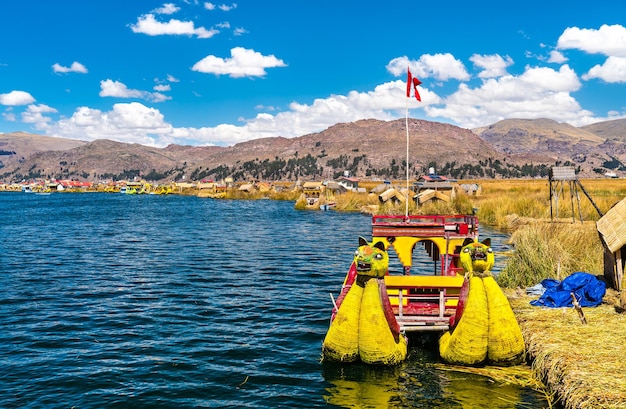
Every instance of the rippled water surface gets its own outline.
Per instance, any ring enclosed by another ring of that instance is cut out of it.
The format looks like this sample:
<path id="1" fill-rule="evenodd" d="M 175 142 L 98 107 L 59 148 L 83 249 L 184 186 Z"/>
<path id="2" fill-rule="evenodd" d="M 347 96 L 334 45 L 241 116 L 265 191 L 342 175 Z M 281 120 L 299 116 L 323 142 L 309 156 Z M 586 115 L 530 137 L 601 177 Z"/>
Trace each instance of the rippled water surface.
<path id="1" fill-rule="evenodd" d="M 358 214 L 295 211 L 292 202 L 215 200 L 178 196 L 56 193 L 48 196 L 20 193 L 0 193 L 0 269 L 3 279 L 0 296 L 0 407 L 5 408 L 312 408 L 319 407 L 388 408 L 542 407 L 541 397 L 533 391 L 496 384 L 485 378 L 435 369 L 436 351 L 413 344 L 408 361 L 395 368 L 373 368 L 360 365 L 343 366 L 320 364 L 320 345 L 327 330 L 331 306 L 330 293 L 337 294 L 357 243 L 357 236 L 371 237 L 370 217 Z"/>

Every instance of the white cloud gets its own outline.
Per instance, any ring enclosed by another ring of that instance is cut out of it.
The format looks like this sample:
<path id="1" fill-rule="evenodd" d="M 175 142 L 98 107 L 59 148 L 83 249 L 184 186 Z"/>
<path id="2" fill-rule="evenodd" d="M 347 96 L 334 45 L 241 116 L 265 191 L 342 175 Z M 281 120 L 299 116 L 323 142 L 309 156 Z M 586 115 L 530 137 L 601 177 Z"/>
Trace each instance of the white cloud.
<path id="1" fill-rule="evenodd" d="M 3 105 L 15 106 L 22 105 L 27 105 L 32 103 L 36 100 L 29 93 L 22 91 L 15 90 L 4 94 L 0 94 L 0 104 Z"/>
<path id="2" fill-rule="evenodd" d="M 397 76 L 406 75 L 409 65 L 413 75 L 421 79 L 428 78 L 432 78 L 444 81 L 454 79 L 463 81 L 469 79 L 469 75 L 462 62 L 449 53 L 443 54 L 439 53 L 434 55 L 428 54 L 422 55 L 419 60 L 415 60 L 411 61 L 405 56 L 392 59 L 388 64 L 386 68 L 392 74 Z"/>
<path id="3" fill-rule="evenodd" d="M 552 50 L 549 57 L 548 61 L 549 63 L 553 63 L 562 64 L 568 61 L 568 59 L 560 52 L 556 50 Z"/>
<path id="4" fill-rule="evenodd" d="M 575 49 L 594 54 L 602 54 L 608 56 L 626 57 L 626 28 L 620 25 L 602 25 L 599 30 L 591 29 L 581 29 L 577 27 L 572 27 L 568 28 L 562 33 L 557 42 L 557 49 L 563 50 L 566 49 Z"/>
<path id="5" fill-rule="evenodd" d="M 623 29 L 613 26 L 610 30 L 604 27 L 599 30 L 568 29 L 561 36 L 558 47 L 550 53 L 549 63 L 561 65 L 557 68 L 538 66 L 525 66 L 522 74 L 507 73 L 514 62 L 510 56 L 473 54 L 470 58 L 474 68 L 469 72 L 463 62 L 450 53 L 427 54 L 413 60 L 405 56 L 392 59 L 386 66 L 387 71 L 400 79 L 384 83 L 367 92 L 350 91 L 345 95 L 330 95 L 305 103 L 295 100 L 287 108 L 268 104 L 256 106 L 258 113 L 255 117 L 244 119 L 237 125 L 223 123 L 212 127 L 174 127 L 158 109 L 138 102 L 115 104 L 109 112 L 82 107 L 71 116 L 50 124 L 42 113 L 37 126 L 46 125 L 47 134 L 78 139 L 109 139 L 162 147 L 171 143 L 197 145 L 229 145 L 256 138 L 277 136 L 294 137 L 321 131 L 337 123 L 369 118 L 384 120 L 403 118 L 408 106 L 413 117 L 450 122 L 465 128 L 473 128 L 490 124 L 506 118 L 548 118 L 578 126 L 625 116 L 623 112 L 611 111 L 603 118 L 581 106 L 574 95 L 581 87 L 581 79 L 600 78 L 608 82 L 626 82 L 626 57 L 609 54 L 605 63 L 594 67 L 581 77 L 568 65 L 564 50 L 574 47 L 588 53 L 612 52 L 618 54 L 606 35 L 619 36 Z M 230 59 L 209 55 L 192 66 L 193 71 L 233 77 L 263 77 L 268 68 L 287 66 L 283 60 L 248 49 L 238 47 L 231 49 Z M 154 102 L 167 98 L 163 94 L 128 88 L 125 84 L 110 79 L 101 82 L 101 95 L 122 98 L 138 98 Z M 408 66 L 424 83 L 419 87 L 422 103 L 406 97 L 406 71 Z M 0 94 L 0 104 L 10 100 L 34 101 L 28 93 Z M 169 91 L 169 84 L 179 80 L 168 74 L 167 81 L 155 80 L 154 91 Z M 608 44 L 602 49 L 598 35 Z M 29 112 L 34 122 L 37 112 Z M 195 30 L 192 23 L 186 30 Z M 456 83 L 460 83 L 456 89 L 450 90 Z M 442 90 L 440 95 L 432 89 Z"/>
<path id="6" fill-rule="evenodd" d="M 114 104 L 112 111 L 104 112 L 86 107 L 79 107 L 70 118 L 60 120 L 48 128 L 47 132 L 50 134 L 84 140 L 109 139 L 130 143 L 136 143 L 151 146 L 157 146 L 156 140 L 161 140 L 161 146 L 165 146 L 173 133 L 172 126 L 164 121 L 163 115 L 156 109 L 147 107 L 137 102 L 125 103 Z"/>
<path id="7" fill-rule="evenodd" d="M 452 121 L 462 127 L 471 128 L 487 125 L 507 118 L 549 118 L 579 126 L 602 120 L 580 106 L 571 94 L 580 88 L 581 84 L 574 71 L 569 66 L 565 65 L 556 70 L 544 67 L 526 67 L 524 73 L 518 76 L 508 74 L 497 78 L 488 78 L 474 88 L 463 82 L 455 92 L 444 98 L 434 93 L 427 84 L 420 86 L 421 102 L 406 97 L 406 79 L 401 79 L 379 85 L 369 92 L 352 91 L 345 95 L 334 95 L 316 99 L 310 105 L 293 101 L 287 109 L 274 114 L 276 107 L 255 107 L 264 111 L 238 125 L 222 124 L 212 127 L 190 128 L 177 128 L 166 122 L 164 115 L 157 109 L 135 102 L 128 104 L 115 104 L 112 111 L 103 112 L 85 107 L 79 108 L 71 118 L 62 120 L 47 129 L 48 134 L 78 139 L 99 139 L 103 138 L 162 147 L 172 143 L 196 145 L 231 145 L 251 139 L 276 136 L 295 137 L 323 130 L 339 122 L 348 122 L 369 118 L 389 120 L 403 117 L 407 106 L 413 111 L 413 116 Z M 110 89 L 121 94 L 130 91 L 111 80 Z M 485 60 L 480 60 L 483 67 L 492 66 Z M 613 113 L 614 118 L 619 117 L 619 113 Z"/>
<path id="8" fill-rule="evenodd" d="M 269 106 L 261 105 L 257 105 L 256 107 L 255 105 L 255 110 L 272 111 L 274 111 L 279 110 L 274 106 Z"/>
<path id="9" fill-rule="evenodd" d="M 207 30 L 203 27 L 195 28 L 194 22 L 190 21 L 183 21 L 175 19 L 172 19 L 165 23 L 157 21 L 154 14 L 145 14 L 138 18 L 137 24 L 131 25 L 131 30 L 135 33 L 141 33 L 152 36 L 165 35 L 179 35 L 196 36 L 199 38 L 210 38 L 220 32 L 214 29 Z"/>
<path id="10" fill-rule="evenodd" d="M 159 14 L 163 14 L 170 15 L 180 11 L 180 8 L 176 6 L 172 3 L 165 3 L 163 6 L 154 10 L 154 13 Z"/>
<path id="11" fill-rule="evenodd" d="M 7 121 L 11 122 L 15 122 L 17 119 L 15 114 L 13 111 L 12 107 L 8 107 L 2 114 L 2 117 Z"/>
<path id="12" fill-rule="evenodd" d="M 49 113 L 57 113 L 58 111 L 53 108 L 43 104 L 37 105 L 29 105 L 26 111 L 22 112 L 22 122 L 34 124 L 34 127 L 39 130 L 46 129 L 49 122 L 52 121 L 52 117 L 43 115 Z"/>
<path id="13" fill-rule="evenodd" d="M 475 65 L 484 70 L 478 74 L 478 77 L 483 78 L 490 78 L 503 76 L 507 74 L 506 68 L 513 64 L 512 58 L 508 56 L 504 58 L 497 54 L 493 55 L 481 55 L 475 54 L 470 57 L 470 59 Z"/>
<path id="14" fill-rule="evenodd" d="M 126 85 L 120 82 L 108 79 L 100 82 L 101 90 L 99 94 L 102 97 L 108 97 L 131 98 L 143 98 L 144 92 L 139 90 L 128 89 Z"/>
<path id="15" fill-rule="evenodd" d="M 218 8 L 223 11 L 227 11 L 226 12 L 231 10 L 237 8 L 237 4 L 235 3 L 234 3 L 230 5 L 223 4 L 219 5 Z"/>
<path id="16" fill-rule="evenodd" d="M 87 68 L 82 64 L 78 62 L 74 61 L 70 67 L 66 67 L 56 63 L 52 66 L 54 72 L 57 73 L 69 73 L 71 72 L 82 73 L 84 74 L 88 72 Z"/>
<path id="17" fill-rule="evenodd" d="M 204 3 L 204 8 L 208 10 L 215 10 L 216 8 L 216 7 L 213 3 L 207 2 Z"/>
<path id="18" fill-rule="evenodd" d="M 570 93 L 578 90 L 581 85 L 574 71 L 565 64 L 557 71 L 550 68 L 542 67 L 533 68 L 527 67 L 525 72 L 519 76 L 508 75 L 495 79 L 489 79 L 475 89 L 462 83 L 457 91 L 443 100 L 443 107 L 429 106 L 425 107 L 425 112 L 431 117 L 440 117 L 450 119 L 464 127 L 471 128 L 482 126 L 508 118 L 539 118 L 550 117 L 556 120 L 569 122 L 574 125 L 579 124 L 583 117 L 590 116 L 591 112 L 582 109 Z"/>
<path id="19" fill-rule="evenodd" d="M 246 77 L 261 77 L 267 74 L 265 68 L 285 67 L 286 65 L 283 60 L 279 59 L 272 55 L 264 56 L 258 52 L 240 47 L 231 49 L 231 58 L 222 58 L 211 55 L 204 58 L 193 65 L 192 70 L 204 73 L 208 73 L 218 75 L 228 75 L 233 78 Z"/>
<path id="20" fill-rule="evenodd" d="M 86 107 L 78 108 L 71 118 L 60 120 L 55 126 L 48 129 L 48 133 L 58 136 L 86 140 L 90 140 L 106 138 L 126 142 L 143 144 L 163 147 L 171 143 L 199 145 L 230 145 L 252 139 L 273 136 L 294 137 L 323 130 L 336 123 L 354 121 L 365 118 L 375 118 L 383 120 L 391 120 L 403 115 L 407 102 L 403 95 L 405 91 L 405 81 L 399 80 L 377 86 L 373 91 L 361 93 L 352 90 L 347 96 L 337 95 L 317 99 L 310 105 L 294 102 L 290 104 L 289 110 L 273 115 L 267 112 L 260 113 L 255 117 L 245 121 L 243 125 L 220 124 L 214 127 L 190 128 L 175 128 L 164 120 L 164 116 L 155 108 L 150 108 L 136 102 L 128 104 L 115 104 L 112 112 L 104 112 Z M 420 90 L 424 104 L 439 102 L 440 98 L 427 89 Z M 417 101 L 407 101 L 413 109 L 419 106 Z M 273 111 L 275 107 L 268 107 L 265 111 Z"/>
<path id="21" fill-rule="evenodd" d="M 133 89 L 129 89 L 126 85 L 118 81 L 114 81 L 110 79 L 100 81 L 101 90 L 98 96 L 105 97 L 130 98 L 136 98 L 143 99 L 154 102 L 161 102 L 172 98 L 158 92 L 152 93 L 151 92 Z M 155 90 L 160 91 L 160 90 L 155 87 Z"/>
<path id="22" fill-rule="evenodd" d="M 596 65 L 581 77 L 585 80 L 596 78 L 601 79 L 609 83 L 622 83 L 626 82 L 626 28 L 620 25 L 602 25 L 598 30 L 592 29 L 583 29 L 576 27 L 567 28 L 560 36 L 557 43 L 557 48 L 561 50 L 570 49 L 580 50 L 587 53 L 594 54 L 601 54 L 608 57 L 603 64 Z"/>
<path id="23" fill-rule="evenodd" d="M 592 67 L 587 73 L 582 76 L 585 81 L 593 78 L 598 78 L 610 83 L 626 83 L 626 58 L 612 56 L 607 58 L 604 64 Z"/>

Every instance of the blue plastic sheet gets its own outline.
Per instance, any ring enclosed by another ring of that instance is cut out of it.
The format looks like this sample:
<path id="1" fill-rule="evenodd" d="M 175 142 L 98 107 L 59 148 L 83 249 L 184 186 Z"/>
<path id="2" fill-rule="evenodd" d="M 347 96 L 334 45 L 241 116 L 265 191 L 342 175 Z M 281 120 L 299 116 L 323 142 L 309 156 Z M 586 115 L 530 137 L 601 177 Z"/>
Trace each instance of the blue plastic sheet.
<path id="1" fill-rule="evenodd" d="M 594 307 L 600 304 L 606 292 L 606 283 L 602 280 L 593 275 L 583 272 L 575 272 L 560 282 L 554 279 L 545 279 L 541 283 L 546 289 L 538 299 L 530 302 L 531 305 L 557 308 L 558 307 L 573 307 L 573 302 L 571 293 L 574 293 L 581 307 Z"/>

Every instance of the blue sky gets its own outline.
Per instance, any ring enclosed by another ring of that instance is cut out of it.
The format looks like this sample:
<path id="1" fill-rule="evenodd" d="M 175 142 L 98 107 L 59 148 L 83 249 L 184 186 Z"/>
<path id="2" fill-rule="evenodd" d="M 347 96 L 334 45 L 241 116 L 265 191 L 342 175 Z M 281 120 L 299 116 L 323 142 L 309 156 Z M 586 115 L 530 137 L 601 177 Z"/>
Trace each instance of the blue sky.
<path id="1" fill-rule="evenodd" d="M 275 136 L 292 137 L 319 132 L 335 124 L 369 118 L 388 120 L 410 117 L 449 123 L 470 129 L 512 118 L 547 118 L 577 126 L 626 117 L 626 1 L 527 1 L 506 6 L 500 1 L 435 1 L 247 0 L 234 2 L 125 0 L 91 1 L 3 0 L 0 9 L 0 134 L 18 131 L 83 140 L 107 139 L 161 147 L 171 144 L 225 146 L 252 139 Z M 422 102 L 405 96 L 407 68 L 423 82 L 418 88 Z"/>

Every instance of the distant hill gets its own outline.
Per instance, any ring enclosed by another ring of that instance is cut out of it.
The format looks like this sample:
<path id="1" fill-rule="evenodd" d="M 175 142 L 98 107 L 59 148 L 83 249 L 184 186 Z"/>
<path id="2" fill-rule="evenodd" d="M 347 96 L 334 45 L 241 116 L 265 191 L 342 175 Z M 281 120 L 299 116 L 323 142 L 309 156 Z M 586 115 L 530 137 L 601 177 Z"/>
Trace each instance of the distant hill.
<path id="1" fill-rule="evenodd" d="M 0 179 L 5 182 L 39 177 L 57 179 L 75 178 L 80 180 L 125 179 L 139 177 L 154 181 L 213 179 L 218 180 L 229 176 L 237 180 L 316 180 L 336 177 L 346 171 L 359 178 L 404 178 L 406 174 L 406 120 L 383 121 L 371 119 L 333 125 L 324 131 L 293 138 L 276 137 L 251 140 L 228 147 L 205 146 L 201 147 L 173 145 L 161 148 L 103 140 L 88 142 L 21 133 L 0 134 Z M 419 176 L 432 166 L 440 174 L 458 178 L 527 177 L 545 177 L 552 165 L 574 165 L 580 177 L 600 177 L 608 170 L 622 176 L 626 174 L 626 120 L 608 121 L 579 128 L 547 119 L 509 119 L 478 129 L 470 130 L 439 122 L 409 119 L 409 168 L 411 177 Z"/>
<path id="2" fill-rule="evenodd" d="M 76 140 L 29 134 L 22 132 L 16 132 L 7 134 L 0 134 L 0 167 L 8 167 L 15 166 L 31 157 L 36 153 L 50 151 L 64 151 L 81 146 L 85 145 L 87 142 Z"/>
<path id="3" fill-rule="evenodd" d="M 606 139 L 591 131 L 581 128 L 577 128 L 565 123 L 560 123 L 547 119 L 508 119 L 496 123 L 487 127 L 474 130 L 484 140 L 501 152 L 520 158 L 533 158 L 553 165 L 558 163 L 568 162 L 581 167 L 583 174 L 590 176 L 594 169 L 601 173 L 603 168 L 614 159 L 615 149 L 605 145 Z M 597 131 L 605 128 L 598 124 Z M 618 155 L 622 161 L 626 160 L 623 155 Z"/>
<path id="4" fill-rule="evenodd" d="M 580 129 L 593 133 L 598 136 L 603 138 L 617 140 L 615 141 L 626 142 L 626 119 L 620 119 L 614 120 L 601 122 L 581 127 Z"/>

